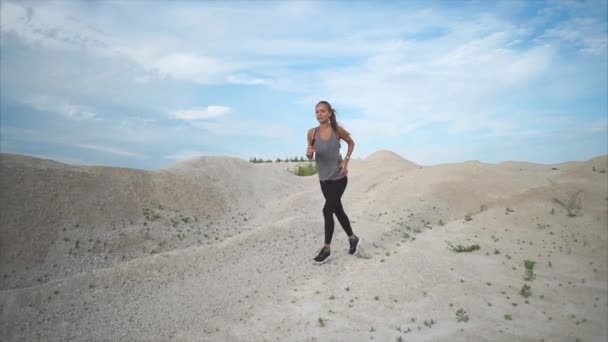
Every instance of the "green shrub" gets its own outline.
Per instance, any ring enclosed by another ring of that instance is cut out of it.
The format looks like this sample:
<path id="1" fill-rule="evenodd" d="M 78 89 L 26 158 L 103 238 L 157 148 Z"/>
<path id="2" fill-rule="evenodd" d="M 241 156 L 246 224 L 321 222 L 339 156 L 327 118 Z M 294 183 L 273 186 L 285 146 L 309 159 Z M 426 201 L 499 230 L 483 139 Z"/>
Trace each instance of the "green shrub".
<path id="1" fill-rule="evenodd" d="M 310 176 L 316 174 L 317 172 L 315 165 L 312 163 L 307 163 L 304 167 L 300 164 L 297 165 L 295 169 L 291 172 L 296 175 L 301 176 Z"/>

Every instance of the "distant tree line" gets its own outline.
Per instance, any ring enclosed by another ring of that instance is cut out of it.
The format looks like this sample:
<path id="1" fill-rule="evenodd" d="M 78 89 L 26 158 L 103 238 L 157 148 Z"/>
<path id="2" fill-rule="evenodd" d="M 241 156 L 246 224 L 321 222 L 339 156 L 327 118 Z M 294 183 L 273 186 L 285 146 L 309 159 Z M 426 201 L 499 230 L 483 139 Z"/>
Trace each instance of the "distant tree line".
<path id="1" fill-rule="evenodd" d="M 274 162 L 278 163 L 281 162 L 304 162 L 308 160 L 303 157 L 290 157 L 292 158 L 286 157 L 285 159 L 277 158 Z M 252 157 L 254 158 L 250 158 L 250 162 L 255 163 L 272 163 L 273 161 L 269 159 L 267 159 Z"/>

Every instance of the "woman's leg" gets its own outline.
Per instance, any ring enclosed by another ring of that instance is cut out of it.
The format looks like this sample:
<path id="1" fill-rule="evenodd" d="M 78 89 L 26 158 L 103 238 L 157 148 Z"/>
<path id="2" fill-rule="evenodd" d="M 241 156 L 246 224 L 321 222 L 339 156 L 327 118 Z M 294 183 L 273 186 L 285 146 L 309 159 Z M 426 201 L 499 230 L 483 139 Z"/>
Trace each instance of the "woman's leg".
<path id="1" fill-rule="evenodd" d="M 345 190 L 347 183 L 347 178 L 345 177 L 336 181 L 329 181 L 321 182 L 321 186 L 323 194 L 326 200 L 325 204 L 323 208 L 323 212 L 325 223 L 325 242 L 326 246 L 329 246 L 331 242 L 334 230 L 335 222 L 334 224 L 333 214 L 335 213 L 338 220 L 346 233 L 349 237 L 353 235 L 352 229 L 348 218 L 344 210 L 341 202 L 341 198 Z"/>
<path id="2" fill-rule="evenodd" d="M 344 177 L 336 182 L 337 188 L 337 200 L 335 206 L 335 213 L 337 218 L 346 233 L 350 238 L 353 234 L 352 228 L 349 219 L 344 210 L 341 202 L 341 198 L 344 192 L 347 185 L 347 177 Z"/>
<path id="3" fill-rule="evenodd" d="M 331 243 L 332 238 L 335 224 L 334 221 L 333 216 L 336 191 L 335 186 L 332 181 L 320 181 L 322 192 L 326 200 L 323 209 L 324 222 L 325 236 L 325 246 L 328 247 Z"/>
<path id="4" fill-rule="evenodd" d="M 323 194 L 326 200 L 323 208 L 323 212 L 325 223 L 325 246 L 314 259 L 316 263 L 324 263 L 330 255 L 330 246 L 334 228 L 334 223 L 333 214 L 335 213 L 341 225 L 346 233 L 349 237 L 349 253 L 354 256 L 357 252 L 357 247 L 359 243 L 359 238 L 354 235 L 348 218 L 344 211 L 341 201 L 341 197 L 347 185 L 347 179 L 345 177 L 337 181 L 330 181 L 320 182 Z"/>

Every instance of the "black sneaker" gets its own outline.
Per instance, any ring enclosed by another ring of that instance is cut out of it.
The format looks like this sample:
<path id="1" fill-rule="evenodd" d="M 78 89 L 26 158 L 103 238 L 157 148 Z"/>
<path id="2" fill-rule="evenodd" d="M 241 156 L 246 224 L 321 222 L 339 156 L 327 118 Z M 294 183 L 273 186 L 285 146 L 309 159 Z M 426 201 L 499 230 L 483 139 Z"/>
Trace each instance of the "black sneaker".
<path id="1" fill-rule="evenodd" d="M 318 264 L 322 264 L 324 263 L 328 260 L 331 253 L 330 254 L 330 249 L 326 247 L 323 247 L 319 253 L 313 260 Z"/>
<path id="2" fill-rule="evenodd" d="M 356 255 L 358 250 L 359 239 L 357 236 L 353 235 L 353 236 L 349 238 L 350 249 L 349 250 L 349 254 L 354 255 Z"/>

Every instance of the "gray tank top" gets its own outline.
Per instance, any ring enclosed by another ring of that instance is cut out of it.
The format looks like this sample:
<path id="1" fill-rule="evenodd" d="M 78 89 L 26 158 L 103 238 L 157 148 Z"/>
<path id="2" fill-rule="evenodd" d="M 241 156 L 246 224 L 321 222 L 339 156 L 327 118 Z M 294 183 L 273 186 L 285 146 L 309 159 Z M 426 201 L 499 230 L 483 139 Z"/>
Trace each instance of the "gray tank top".
<path id="1" fill-rule="evenodd" d="M 320 131 L 317 127 L 314 138 L 314 146 L 317 172 L 320 181 L 331 180 L 337 180 L 343 178 L 339 173 L 339 166 L 342 161 L 342 157 L 340 154 L 340 141 L 332 128 L 331 130 L 331 134 L 327 142 L 320 137 Z"/>

